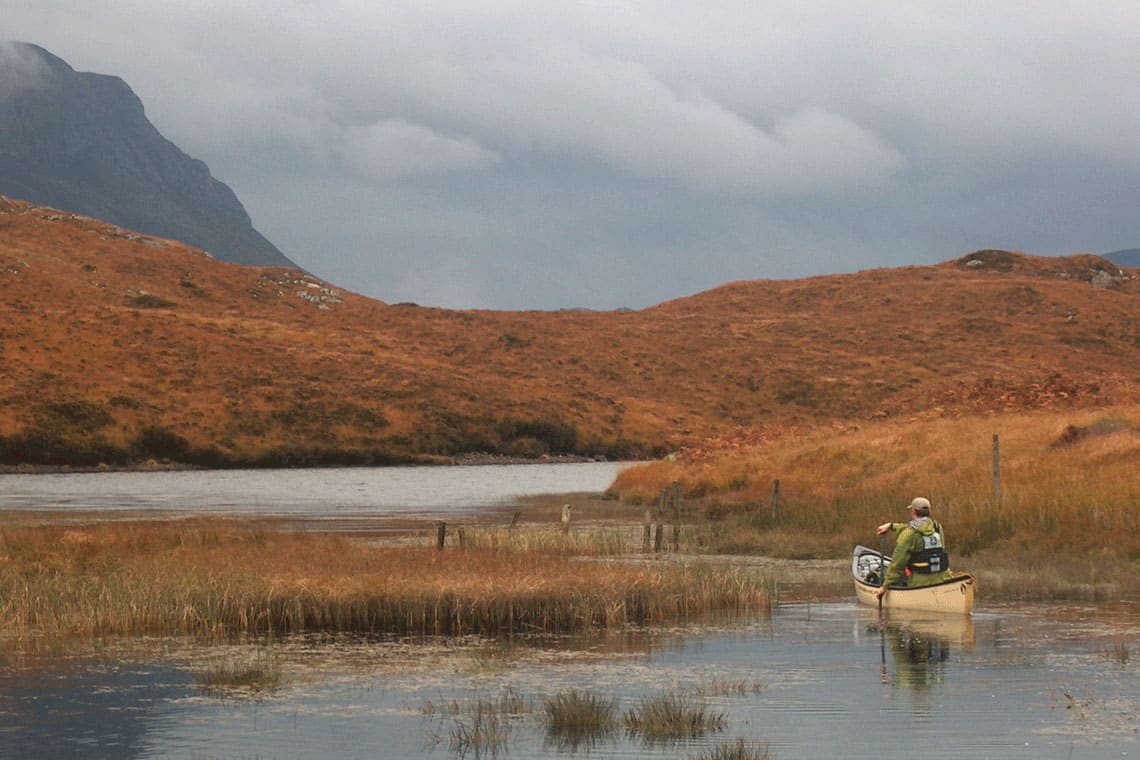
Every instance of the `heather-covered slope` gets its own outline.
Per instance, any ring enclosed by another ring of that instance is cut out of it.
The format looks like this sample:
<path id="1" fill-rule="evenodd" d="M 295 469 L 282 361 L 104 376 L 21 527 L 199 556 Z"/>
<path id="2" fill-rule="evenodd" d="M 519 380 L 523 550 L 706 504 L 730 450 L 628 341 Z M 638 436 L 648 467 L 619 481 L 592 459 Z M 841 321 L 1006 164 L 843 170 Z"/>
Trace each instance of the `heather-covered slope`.
<path id="1" fill-rule="evenodd" d="M 216 465 L 402 461 L 484 451 L 527 456 L 558 453 L 646 456 L 720 436 L 765 437 L 839 420 L 894 419 L 1041 407 L 1086 407 L 1137 398 L 1140 364 L 1139 283 L 1106 260 L 1086 255 L 1054 260 L 988 250 L 945 264 L 789 281 L 740 282 L 638 312 L 523 312 L 455 311 L 386 304 L 336 288 L 292 269 L 242 267 L 215 261 L 197 250 L 83 218 L 4 199 L 0 204 L 0 461 L 89 464 L 168 458 Z"/>

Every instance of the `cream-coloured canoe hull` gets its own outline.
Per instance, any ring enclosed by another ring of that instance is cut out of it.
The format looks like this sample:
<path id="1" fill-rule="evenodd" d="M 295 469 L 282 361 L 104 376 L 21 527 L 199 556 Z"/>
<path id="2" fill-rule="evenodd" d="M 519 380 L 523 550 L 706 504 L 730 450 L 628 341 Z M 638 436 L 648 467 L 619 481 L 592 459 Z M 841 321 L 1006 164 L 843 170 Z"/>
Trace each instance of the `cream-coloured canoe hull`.
<path id="1" fill-rule="evenodd" d="M 972 614 L 976 582 L 973 576 L 964 573 L 955 576 L 949 581 L 938 585 L 911 589 L 891 589 L 883 598 L 883 609 L 918 610 L 943 613 Z M 879 602 L 877 596 L 878 586 L 873 586 L 854 580 L 858 602 L 877 608 Z"/>
<path id="2" fill-rule="evenodd" d="M 942 613 L 971 614 L 973 609 L 976 581 L 973 576 L 967 573 L 957 573 L 950 580 L 936 585 L 916 588 L 890 589 L 883 599 L 883 609 L 919 610 Z M 876 594 L 880 586 L 862 581 L 858 575 L 857 566 L 860 555 L 878 554 L 872 550 L 861 547 L 856 547 L 853 559 L 853 573 L 857 602 L 878 608 L 879 602 Z"/>

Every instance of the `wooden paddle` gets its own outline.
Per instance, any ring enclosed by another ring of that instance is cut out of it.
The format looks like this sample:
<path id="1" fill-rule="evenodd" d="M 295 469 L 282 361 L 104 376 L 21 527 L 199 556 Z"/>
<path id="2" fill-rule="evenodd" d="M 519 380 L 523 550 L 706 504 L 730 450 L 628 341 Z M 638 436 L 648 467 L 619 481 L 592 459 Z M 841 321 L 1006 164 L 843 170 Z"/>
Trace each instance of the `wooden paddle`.
<path id="1" fill-rule="evenodd" d="M 878 595 L 878 608 L 880 639 L 881 671 L 880 675 L 882 684 L 889 684 L 889 675 L 886 662 L 885 649 L 885 635 L 883 615 L 883 595 Z M 884 533 L 880 540 L 880 589 L 885 588 L 885 547 L 886 537 Z"/>
<path id="2" fill-rule="evenodd" d="M 886 538 L 885 534 L 880 537 L 880 589 L 885 588 L 885 548 Z M 883 606 L 883 594 L 878 594 L 878 605 L 880 620 L 880 628 Z"/>

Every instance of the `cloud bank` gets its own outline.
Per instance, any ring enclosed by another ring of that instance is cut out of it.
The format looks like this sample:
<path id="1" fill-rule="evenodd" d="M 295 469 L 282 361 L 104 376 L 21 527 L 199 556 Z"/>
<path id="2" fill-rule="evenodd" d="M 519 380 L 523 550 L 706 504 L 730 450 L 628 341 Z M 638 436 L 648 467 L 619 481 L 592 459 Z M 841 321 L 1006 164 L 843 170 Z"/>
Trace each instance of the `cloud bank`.
<path id="1" fill-rule="evenodd" d="M 78 69 L 120 75 L 137 92 L 159 130 L 235 189 L 258 227 L 291 258 L 322 277 L 377 298 L 462 308 L 640 307 L 738 279 L 788 277 L 945 260 L 980 247 L 1005 247 L 1049 255 L 1140 246 L 1140 156 L 1133 133 L 1140 119 L 1135 52 L 1140 6 L 1108 2 L 962 7 L 896 2 L 845 3 L 639 2 L 540 4 L 494 0 L 482 4 L 289 0 L 242 3 L 42 0 L 5 9 L 6 35 L 42 45 Z"/>

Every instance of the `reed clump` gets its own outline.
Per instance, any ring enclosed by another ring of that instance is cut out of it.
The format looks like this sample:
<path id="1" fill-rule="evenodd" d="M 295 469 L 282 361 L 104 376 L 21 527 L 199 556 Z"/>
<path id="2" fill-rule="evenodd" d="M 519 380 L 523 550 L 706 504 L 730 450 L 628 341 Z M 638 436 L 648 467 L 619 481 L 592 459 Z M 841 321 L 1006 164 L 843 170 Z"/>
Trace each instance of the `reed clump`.
<path id="1" fill-rule="evenodd" d="M 684 691 L 671 691 L 666 693 L 643 698 L 638 706 L 627 711 L 624 724 L 629 734 L 641 736 L 648 744 L 695 738 L 711 732 L 724 730 L 727 723 L 723 713 L 712 712 L 705 704 L 694 702 Z"/>
<path id="2" fill-rule="evenodd" d="M 471 753 L 478 757 L 496 756 L 505 751 L 511 734 L 512 720 L 530 711 L 530 704 L 512 689 L 508 688 L 499 696 L 478 696 L 467 703 L 453 715 L 453 723 L 449 733 L 451 751 L 463 756 Z"/>
<path id="3" fill-rule="evenodd" d="M 517 549 L 371 545 L 344 535 L 278 531 L 232 519 L 12 527 L 0 531 L 0 637 L 20 639 L 37 636 L 184 635 L 213 638 L 305 632 L 346 632 L 370 634 L 429 635 L 560 633 L 631 624 L 651 624 L 727 610 L 766 611 L 772 602 L 767 579 L 744 569 L 663 564 L 601 563 L 525 547 Z"/>
<path id="4" fill-rule="evenodd" d="M 848 556 L 853 544 L 875 542 L 874 526 L 887 520 L 905 521 L 905 506 L 917 494 L 930 497 L 954 557 L 990 556 L 998 567 L 1059 558 L 1064 565 L 1074 555 L 1093 557 L 1100 569 L 1098 583 L 1111 576 L 1129 594 L 1140 586 L 1140 532 L 1134 529 L 1140 494 L 1140 405 L 1103 410 L 1006 413 L 995 417 L 943 417 L 854 425 L 782 437 L 772 442 L 682 453 L 675 461 L 663 461 L 622 471 L 611 489 L 626 501 L 649 502 L 676 480 L 681 483 L 686 504 L 697 508 L 690 522 L 694 545 L 701 550 L 722 553 L 757 553 L 792 558 Z M 999 487 L 995 494 L 993 435 L 999 435 Z"/>
<path id="5" fill-rule="evenodd" d="M 269 651 L 260 653 L 253 660 L 240 662 L 224 662 L 208 668 L 197 677 L 198 686 L 205 693 L 228 698 L 258 698 L 279 688 L 283 680 L 282 671 L 275 657 Z"/>
<path id="6" fill-rule="evenodd" d="M 616 698 L 602 696 L 580 689 L 570 688 L 544 699 L 542 713 L 548 743 L 553 743 L 561 749 L 574 752 L 583 747 L 590 747 L 615 732 L 618 726 L 618 704 Z"/>

